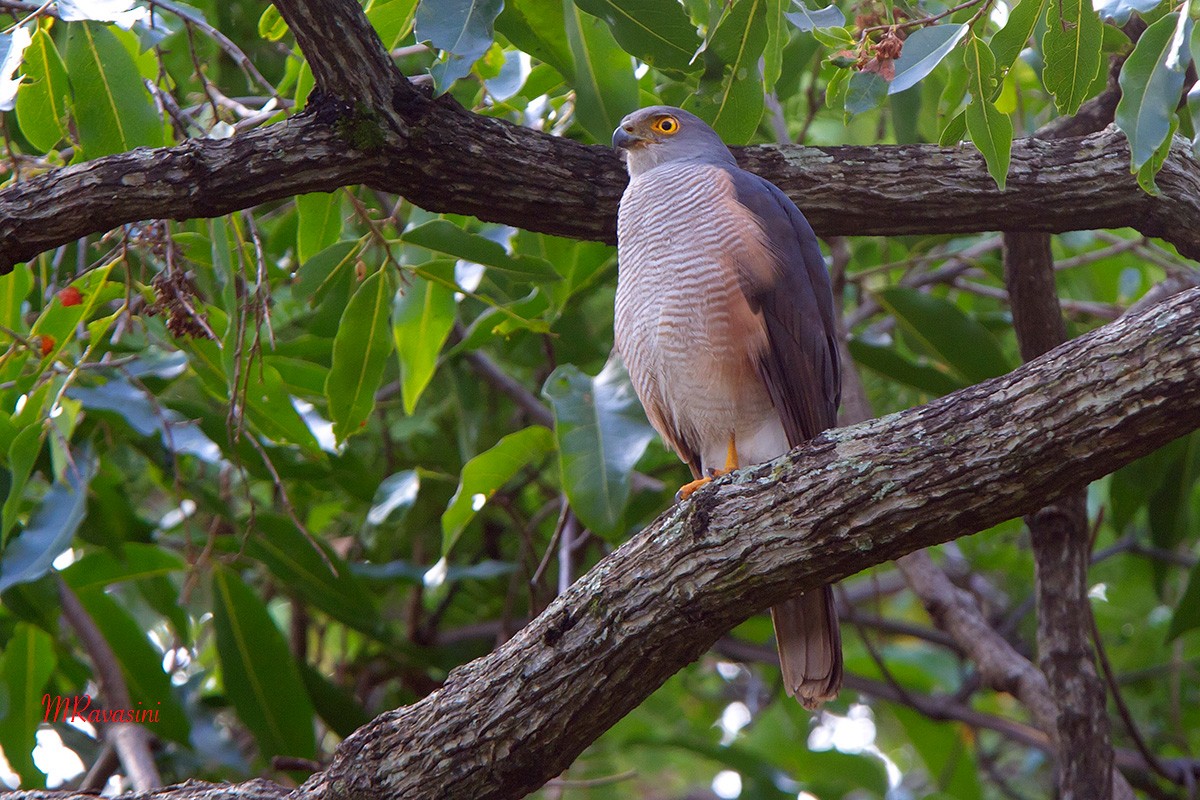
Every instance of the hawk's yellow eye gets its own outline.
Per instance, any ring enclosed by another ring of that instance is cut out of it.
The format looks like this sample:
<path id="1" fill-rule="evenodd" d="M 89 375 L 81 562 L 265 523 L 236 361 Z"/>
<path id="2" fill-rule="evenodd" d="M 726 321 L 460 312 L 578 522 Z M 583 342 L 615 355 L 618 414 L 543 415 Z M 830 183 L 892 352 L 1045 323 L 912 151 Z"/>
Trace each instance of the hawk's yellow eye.
<path id="1" fill-rule="evenodd" d="M 671 135 L 676 133 L 679 129 L 679 123 L 674 117 L 668 116 L 663 116 L 654 121 L 651 127 L 654 131 L 662 134 Z"/>

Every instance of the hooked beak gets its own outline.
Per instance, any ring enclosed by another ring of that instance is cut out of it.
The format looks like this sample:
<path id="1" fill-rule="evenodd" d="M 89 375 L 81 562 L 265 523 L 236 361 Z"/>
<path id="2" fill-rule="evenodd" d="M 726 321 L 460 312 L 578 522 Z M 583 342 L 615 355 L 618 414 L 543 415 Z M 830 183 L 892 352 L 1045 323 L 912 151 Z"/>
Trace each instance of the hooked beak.
<path id="1" fill-rule="evenodd" d="M 626 150 L 645 141 L 643 138 L 636 135 L 630 130 L 624 127 L 618 127 L 614 132 L 612 142 L 613 148 L 618 151 Z"/>

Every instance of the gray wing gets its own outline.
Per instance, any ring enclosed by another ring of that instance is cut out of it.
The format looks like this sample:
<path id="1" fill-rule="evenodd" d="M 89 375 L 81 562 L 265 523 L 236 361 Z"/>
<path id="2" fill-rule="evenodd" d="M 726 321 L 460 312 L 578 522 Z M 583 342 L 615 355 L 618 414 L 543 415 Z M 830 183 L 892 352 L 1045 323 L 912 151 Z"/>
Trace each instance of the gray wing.
<path id="1" fill-rule="evenodd" d="M 829 276 L 814 231 L 794 203 L 775 184 L 738 168 L 730 168 L 738 201 L 756 217 L 777 260 L 774 281 L 741 281 L 752 309 L 762 314 L 768 334 L 770 348 L 759 357 L 758 369 L 782 421 L 791 447 L 815 436 L 823 430 L 835 426 L 841 388 L 835 321 Z"/>

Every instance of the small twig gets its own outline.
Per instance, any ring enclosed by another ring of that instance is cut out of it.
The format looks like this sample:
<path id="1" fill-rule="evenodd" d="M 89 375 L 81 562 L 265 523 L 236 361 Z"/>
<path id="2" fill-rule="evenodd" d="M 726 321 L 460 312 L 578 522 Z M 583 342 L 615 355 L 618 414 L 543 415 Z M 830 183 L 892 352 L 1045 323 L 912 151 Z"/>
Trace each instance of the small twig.
<path id="1" fill-rule="evenodd" d="M 558 778 L 552 779 L 544 785 L 561 788 L 578 788 L 582 789 L 599 787 L 621 782 L 635 778 L 638 774 L 636 770 L 630 770 L 613 775 L 589 779 L 570 779 Z"/>

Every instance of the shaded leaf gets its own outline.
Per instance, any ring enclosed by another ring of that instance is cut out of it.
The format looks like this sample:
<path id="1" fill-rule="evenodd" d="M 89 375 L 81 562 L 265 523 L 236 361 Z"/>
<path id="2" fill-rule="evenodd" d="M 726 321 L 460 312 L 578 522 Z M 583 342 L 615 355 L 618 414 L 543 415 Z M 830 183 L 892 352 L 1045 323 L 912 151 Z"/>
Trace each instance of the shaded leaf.
<path id="1" fill-rule="evenodd" d="M 56 666 L 53 640 L 49 634 L 26 622 L 19 622 L 14 627 L 0 662 L 0 675 L 7 698 L 7 705 L 0 717 L 0 744 L 11 767 L 20 775 L 22 787 L 45 786 L 45 777 L 33 763 L 32 754 L 36 741 L 35 734 L 45 712 L 42 703 L 43 691 Z"/>
<path id="2" fill-rule="evenodd" d="M 113 378 L 106 383 L 95 387 L 75 386 L 67 390 L 67 396 L 81 403 L 86 410 L 109 412 L 119 415 L 141 436 L 157 435 L 167 449 L 177 453 L 195 455 L 206 461 L 215 462 L 220 459 L 220 449 L 196 426 L 185 421 L 181 415 L 156 403 L 151 395 L 122 378 Z"/>
<path id="3" fill-rule="evenodd" d="M 98 467 L 98 462 L 88 444 L 73 453 L 74 464 L 69 464 L 64 474 L 65 482 L 55 483 L 48 491 L 23 532 L 9 544 L 0 559 L 0 593 L 16 584 L 35 580 L 48 572 L 53 562 L 70 544 L 86 512 L 87 488 Z"/>
<path id="4" fill-rule="evenodd" d="M 1179 14 L 1174 12 L 1164 16 L 1145 30 L 1122 68 L 1119 81 L 1122 92 L 1116 111 L 1115 122 L 1129 140 L 1132 171 L 1136 172 L 1152 158 L 1163 142 L 1167 140 L 1184 85 L 1186 60 L 1174 59 L 1181 66 L 1174 70 L 1167 64 L 1176 50 L 1175 33 Z M 1184 19 L 1184 31 L 1190 36 L 1191 19 Z"/>
<path id="5" fill-rule="evenodd" d="M 608 143 L 620 120 L 639 106 L 638 91 L 631 58 L 616 42 L 607 26 L 599 19 L 583 12 L 575 6 L 574 0 L 562 0 L 566 39 L 572 55 L 573 67 L 573 87 L 576 93 L 576 115 L 580 124 L 597 142 Z"/>
<path id="6" fill-rule="evenodd" d="M 244 551 L 247 556 L 265 564 L 282 585 L 336 619 L 368 634 L 378 636 L 381 628 L 378 612 L 373 599 L 351 573 L 346 563 L 328 547 L 319 542 L 322 552 L 288 519 L 272 515 L 260 515 L 256 518 L 254 533 L 245 541 Z"/>
<path id="7" fill-rule="evenodd" d="M 910 288 L 897 286 L 880 291 L 876 295 L 879 301 L 916 340 L 932 355 L 954 370 L 971 384 L 1007 373 L 1012 368 L 993 335 L 982 325 L 969 317 L 954 304 Z"/>
<path id="8" fill-rule="evenodd" d="M 1188 579 L 1187 586 L 1173 613 L 1167 635 L 1167 642 L 1171 641 L 1181 635 L 1200 626 L 1200 565 L 1193 567 Z"/>
<path id="9" fill-rule="evenodd" d="M 112 584 L 161 576 L 184 570 L 187 565 L 179 555 L 156 545 L 137 542 L 128 542 L 123 545 L 119 556 L 108 550 L 96 550 L 85 555 L 60 572 L 63 578 L 71 588 L 80 593 L 103 589 Z"/>
<path id="10" fill-rule="evenodd" d="M 503 5 L 503 0 L 421 0 L 417 7 L 415 20 L 417 40 L 430 43 L 434 47 L 443 51 L 443 57 L 430 70 L 438 91 L 444 91 L 456 80 L 468 74 L 476 61 L 483 56 L 492 43 L 494 22 Z"/>
<path id="11" fill-rule="evenodd" d="M 549 429 L 539 426 L 532 426 L 503 437 L 496 445 L 471 459 L 463 466 L 458 487 L 441 519 L 443 537 L 441 553 L 443 560 L 447 557 L 465 528 L 492 495 L 515 475 L 518 470 L 539 460 L 554 448 L 554 436 Z"/>
<path id="12" fill-rule="evenodd" d="M 542 392 L 553 408 L 563 486 L 572 508 L 584 525 L 602 535 L 611 535 L 618 532 L 629 495 L 631 472 L 655 434 L 647 422 L 625 370 L 617 359 L 612 358 L 595 378 L 586 375 L 573 365 L 561 365 L 547 379 Z"/>
<path id="13" fill-rule="evenodd" d="M 701 43 L 695 26 L 688 17 L 682 6 L 675 0 L 575 0 L 577 6 L 588 13 L 605 21 L 609 26 L 616 40 L 626 52 L 653 66 L 663 69 L 689 71 L 703 67 L 703 60 L 693 58 Z"/>
<path id="14" fill-rule="evenodd" d="M 1044 59 L 1043 80 L 1047 89 L 1054 95 L 1058 111 L 1065 115 L 1074 114 L 1088 95 L 1092 85 L 1099 73 L 1104 59 L 1102 50 L 1103 26 L 1097 13 L 1093 10 L 1091 0 L 1051 0 L 1047 26 L 1042 42 Z"/>
<path id="15" fill-rule="evenodd" d="M 337 735 L 343 738 L 347 737 L 360 727 L 370 722 L 372 718 L 351 694 L 335 684 L 307 663 L 301 662 L 299 666 L 301 678 L 319 716 Z"/>
<path id="16" fill-rule="evenodd" d="M 16 521 L 25 487 L 42 446 L 42 426 L 34 424 L 22 429 L 14 438 L 8 452 L 8 467 L 10 477 L 8 491 L 3 507 L 3 526 L 1 532 L 5 541 L 9 532 Z M 0 574 L 1 582 L 4 574 Z"/>
<path id="17" fill-rule="evenodd" d="M 855 336 L 847 345 L 853 357 L 860 364 L 882 375 L 936 397 L 964 388 L 967 384 L 932 366 L 914 363 L 893 348 L 868 342 Z"/>
<path id="18" fill-rule="evenodd" d="M 117 601 L 98 588 L 91 591 L 79 593 L 79 600 L 109 645 L 117 659 L 128 690 L 132 711 L 153 710 L 158 712 L 158 718 L 152 725 L 156 734 L 184 745 L 189 741 L 189 718 L 173 691 L 170 677 L 163 670 L 163 654 L 151 643 L 143 626 L 128 613 Z"/>
<path id="19" fill-rule="evenodd" d="M 456 305 L 453 291 L 444 285 L 413 275 L 396 295 L 392 311 L 392 330 L 400 365 L 401 389 L 405 413 L 412 415 L 420 397 L 433 375 L 439 355 L 454 324 L 456 316 Z M 453 267 L 449 264 L 442 264 L 442 272 L 453 275 Z M 437 269 L 436 265 L 424 265 L 426 270 Z"/>
<path id="20" fill-rule="evenodd" d="M 237 710 L 239 717 L 253 735 L 264 760 L 278 754 L 311 759 L 314 754 L 313 707 L 285 640 L 260 598 L 234 571 L 219 564 L 213 571 L 212 588 L 217 651 L 223 675 L 225 691 Z"/>
<path id="21" fill-rule="evenodd" d="M 32 286 L 33 280 L 32 271 L 25 269 L 17 269 L 4 276 L 0 276 L 0 323 L 10 330 L 20 333 L 26 328 L 22 318 L 22 308 Z"/>
<path id="22" fill-rule="evenodd" d="M 955 24 L 934 25 L 914 31 L 904 42 L 900 57 L 894 61 L 895 75 L 888 90 L 891 95 L 910 88 L 927 75 L 944 59 L 965 35 L 969 29 L 965 23 Z"/>
<path id="23" fill-rule="evenodd" d="M 335 437 L 340 442 L 363 427 L 374 406 L 376 393 L 382 381 L 384 369 L 392 346 L 389 319 L 391 301 L 395 291 L 389 270 L 383 267 L 364 280 L 347 305 L 334 342 L 332 365 L 325 385 Z"/>
<path id="24" fill-rule="evenodd" d="M 406 243 L 424 248 L 436 254 L 445 255 L 498 269 L 531 279 L 554 281 L 560 278 L 553 266 L 541 259 L 523 254 L 509 254 L 503 245 L 481 235 L 468 232 L 448 220 L 439 219 L 430 221 L 405 231 L 400 238 Z"/>
<path id="25" fill-rule="evenodd" d="M 888 94 L 889 88 L 888 81 L 877 72 L 856 71 L 850 76 L 845 99 L 845 112 L 852 114 L 859 114 L 879 107 Z"/>

